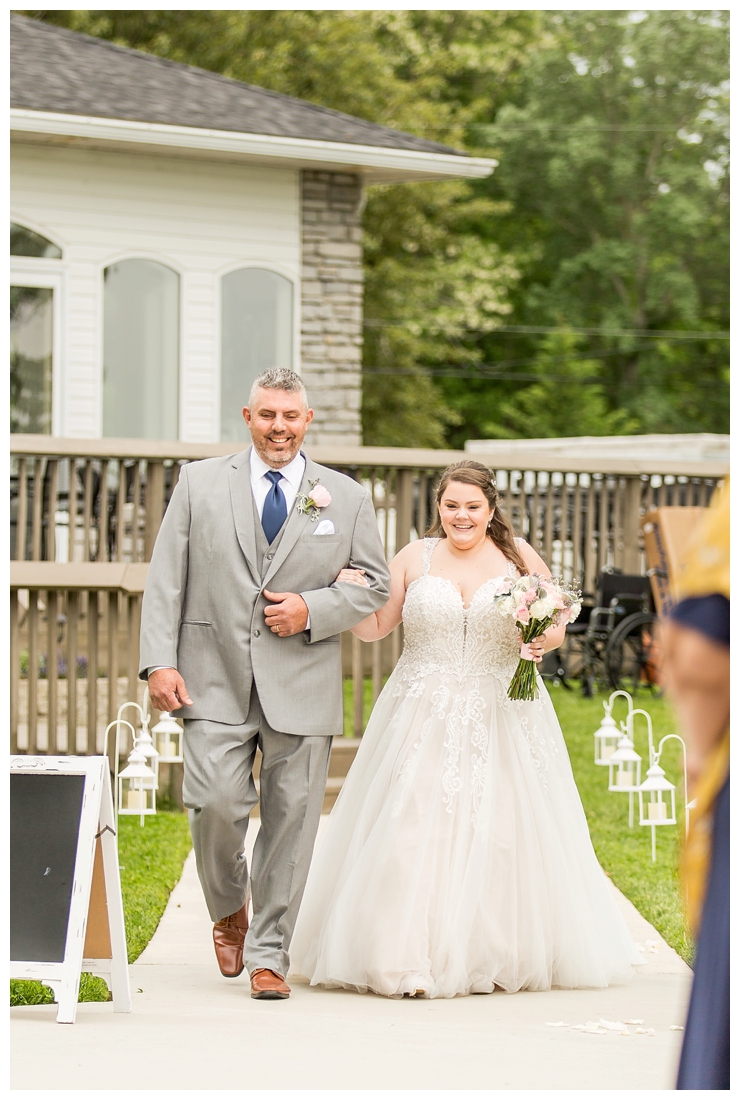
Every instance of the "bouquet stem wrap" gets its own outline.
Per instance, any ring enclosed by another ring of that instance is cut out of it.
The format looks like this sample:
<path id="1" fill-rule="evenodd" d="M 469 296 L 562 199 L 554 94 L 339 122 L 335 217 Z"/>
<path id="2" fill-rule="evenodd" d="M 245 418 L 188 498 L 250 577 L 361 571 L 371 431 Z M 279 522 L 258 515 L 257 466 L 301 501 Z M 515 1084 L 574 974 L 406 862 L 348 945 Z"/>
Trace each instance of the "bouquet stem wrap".
<path id="1" fill-rule="evenodd" d="M 519 661 L 507 693 L 509 698 L 513 700 L 525 700 L 530 701 L 536 698 L 537 691 L 536 687 L 537 665 L 533 659 L 521 657 Z M 520 627 L 524 644 L 530 642 L 544 633 L 550 624 L 550 620 L 533 620 L 527 624 Z"/>

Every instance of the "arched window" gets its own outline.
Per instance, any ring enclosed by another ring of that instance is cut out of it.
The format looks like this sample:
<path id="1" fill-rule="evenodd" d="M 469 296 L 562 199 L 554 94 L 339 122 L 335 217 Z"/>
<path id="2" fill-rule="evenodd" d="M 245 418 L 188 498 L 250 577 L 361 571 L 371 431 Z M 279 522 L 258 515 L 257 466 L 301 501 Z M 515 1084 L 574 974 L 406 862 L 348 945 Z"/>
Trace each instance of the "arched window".
<path id="1" fill-rule="evenodd" d="M 178 438 L 179 414 L 179 275 L 163 264 L 147 259 L 130 259 L 109 266 L 104 272 L 103 422 L 103 436 L 114 437 L 174 440 Z"/>
<path id="2" fill-rule="evenodd" d="M 249 437 L 240 411 L 247 402 L 252 383 L 259 373 L 274 366 L 293 367 L 293 288 L 290 280 L 274 272 L 257 268 L 244 268 L 231 272 L 222 278 L 221 395 L 221 440 L 243 442 Z"/>
<path id="3" fill-rule="evenodd" d="M 36 257 L 54 259 L 62 259 L 62 252 L 60 248 L 42 235 L 11 221 L 10 226 L 10 256 Z"/>

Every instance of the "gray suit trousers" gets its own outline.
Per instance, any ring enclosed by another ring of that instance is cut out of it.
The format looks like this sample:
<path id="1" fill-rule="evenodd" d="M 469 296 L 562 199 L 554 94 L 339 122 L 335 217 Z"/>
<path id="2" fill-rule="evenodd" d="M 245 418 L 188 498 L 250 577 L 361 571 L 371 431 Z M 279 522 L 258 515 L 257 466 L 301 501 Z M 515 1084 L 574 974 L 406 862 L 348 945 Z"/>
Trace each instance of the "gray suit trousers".
<path id="1" fill-rule="evenodd" d="M 263 966 L 285 976 L 289 968 L 289 947 L 306 881 L 323 802 L 332 737 L 306 737 L 275 731 L 266 721 L 254 686 L 246 723 L 230 725 L 198 719 L 185 720 L 183 798 L 188 811 L 198 873 L 211 917 L 215 922 L 239 910 L 251 894 L 253 914 L 245 943 L 244 960 L 248 974 Z M 249 875 L 244 847 L 250 811 L 260 799 L 260 821 Z M 263 754 L 258 797 L 252 773 L 257 746 Z"/>

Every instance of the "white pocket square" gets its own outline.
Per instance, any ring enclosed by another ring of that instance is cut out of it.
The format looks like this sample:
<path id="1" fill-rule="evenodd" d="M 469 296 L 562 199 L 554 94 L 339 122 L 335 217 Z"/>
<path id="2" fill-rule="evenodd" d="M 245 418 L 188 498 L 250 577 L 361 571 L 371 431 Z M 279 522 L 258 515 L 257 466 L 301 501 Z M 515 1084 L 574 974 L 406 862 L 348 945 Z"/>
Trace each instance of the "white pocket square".
<path id="1" fill-rule="evenodd" d="M 335 533 L 334 523 L 328 519 L 324 519 L 319 522 L 314 532 L 314 535 L 330 535 Z"/>

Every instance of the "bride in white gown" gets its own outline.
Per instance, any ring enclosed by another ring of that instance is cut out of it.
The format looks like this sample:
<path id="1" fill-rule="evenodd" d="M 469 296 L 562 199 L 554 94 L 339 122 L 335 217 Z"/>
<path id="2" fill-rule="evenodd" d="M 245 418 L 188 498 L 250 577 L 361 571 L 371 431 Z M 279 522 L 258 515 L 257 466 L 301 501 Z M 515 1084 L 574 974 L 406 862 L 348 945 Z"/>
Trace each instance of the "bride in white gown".
<path id="1" fill-rule="evenodd" d="M 323 987 L 339 986 L 391 996 L 449 997 L 502 990 L 601 987 L 631 977 L 631 963 L 641 961 L 595 856 L 564 741 L 551 701 L 538 677 L 539 695 L 533 702 L 510 702 L 506 692 L 520 654 L 520 636 L 512 620 L 502 618 L 493 607 L 498 580 L 529 571 L 550 575 L 542 559 L 511 528 L 500 512 L 490 472 L 478 463 L 465 461 L 446 470 L 437 493 L 439 520 L 431 537 L 407 545 L 391 562 L 392 586 L 388 605 L 353 629 L 365 641 L 384 637 L 403 619 L 405 642 L 402 656 L 380 696 L 312 864 L 291 947 L 292 971 Z M 562 625 L 530 644 L 534 659 L 563 642 Z M 363 580 L 345 571 L 339 580 Z"/>

